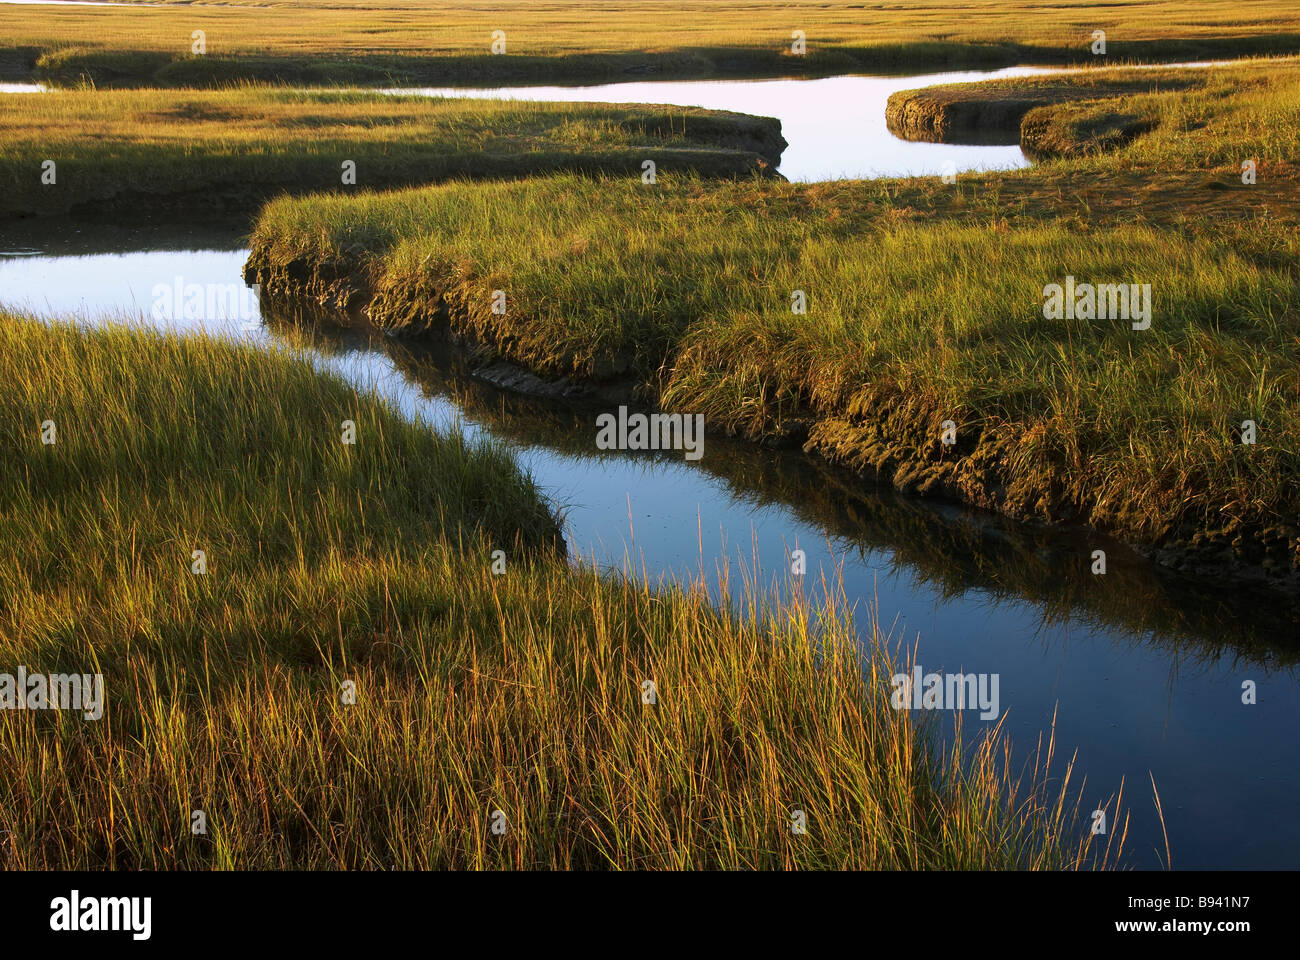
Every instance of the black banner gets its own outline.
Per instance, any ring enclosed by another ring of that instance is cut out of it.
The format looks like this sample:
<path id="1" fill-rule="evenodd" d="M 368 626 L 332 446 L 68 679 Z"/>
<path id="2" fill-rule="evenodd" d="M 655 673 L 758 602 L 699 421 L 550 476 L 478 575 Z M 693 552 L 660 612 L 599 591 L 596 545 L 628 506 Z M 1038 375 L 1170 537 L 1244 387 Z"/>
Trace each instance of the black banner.
<path id="1" fill-rule="evenodd" d="M 940 874 L 679 874 L 567 875 L 394 873 L 57 873 L 0 875 L 0 907 L 11 942 L 142 948 L 154 945 L 338 947 L 486 932 L 495 946 L 504 940 L 535 946 L 567 931 L 588 938 L 608 932 L 615 942 L 668 945 L 677 930 L 696 929 L 734 944 L 758 935 L 766 943 L 786 929 L 803 939 L 823 931 L 840 939 L 846 926 L 875 942 L 985 945 L 1053 934 L 1060 943 L 1163 943 L 1180 947 L 1195 939 L 1228 948 L 1262 934 L 1276 938 L 1287 928 L 1283 913 L 1294 877 L 1270 873 Z"/>

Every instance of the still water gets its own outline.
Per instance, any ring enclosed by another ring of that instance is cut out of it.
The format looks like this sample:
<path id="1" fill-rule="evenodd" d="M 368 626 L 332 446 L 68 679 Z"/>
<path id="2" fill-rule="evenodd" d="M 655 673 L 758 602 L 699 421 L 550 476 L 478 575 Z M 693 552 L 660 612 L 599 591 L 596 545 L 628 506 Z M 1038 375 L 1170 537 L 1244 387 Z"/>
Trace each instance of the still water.
<path id="1" fill-rule="evenodd" d="M 780 120 L 787 143 L 778 171 L 791 181 L 808 182 L 844 178 L 939 175 L 949 168 L 959 171 L 1013 169 L 1029 165 L 1018 143 L 999 145 L 934 144 L 907 142 L 888 133 L 885 120 L 885 103 L 893 92 L 919 87 L 1054 72 L 1047 68 L 1017 66 L 990 72 L 963 71 L 898 77 L 845 76 L 811 79 L 628 82 L 588 86 L 533 86 L 486 89 L 436 88 L 404 88 L 388 92 L 442 96 L 573 102 L 647 103 L 702 107 L 774 117 Z"/>
<path id="2" fill-rule="evenodd" d="M 1300 826 L 1292 814 L 1300 764 L 1295 611 L 1213 584 L 1180 582 L 1109 543 L 1110 572 L 1103 580 L 1087 572 L 1092 541 L 1013 525 L 963 509 L 929 505 L 862 483 L 794 453 L 755 450 L 710 436 L 698 463 L 673 455 L 604 452 L 595 449 L 595 411 L 500 393 L 471 379 L 453 357 L 377 335 L 317 334 L 312 351 L 317 364 L 392 400 L 413 419 L 506 442 L 564 514 L 570 551 L 616 570 L 630 558 L 651 575 L 689 576 L 728 561 L 734 570 L 758 562 L 765 578 L 781 578 L 795 546 L 806 551 L 810 574 L 839 572 L 864 624 L 872 612 L 927 672 L 998 673 L 1005 726 L 1023 755 L 1056 718 L 1057 743 L 1068 753 L 1078 748 L 1077 771 L 1087 776 L 1084 805 L 1101 804 L 1124 780 L 1132 822 L 1129 850 L 1136 866 L 1157 866 L 1165 847 L 1151 797 L 1151 776 L 1161 792 L 1175 867 L 1293 867 L 1300 859 Z M 184 230 L 131 232 L 66 224 L 31 237 L 0 229 L 0 300 L 44 315 L 112 316 L 177 329 L 204 329 L 259 343 L 275 338 L 278 322 L 240 311 L 193 320 L 152 317 L 156 286 L 183 283 L 237 285 L 246 253 L 234 228 L 223 236 Z M 1257 682 L 1258 705 L 1241 704 L 1242 680 Z M 963 717 L 969 733 L 982 728 L 976 711 Z"/>
<path id="3" fill-rule="evenodd" d="M 789 144 L 777 170 L 789 180 L 805 182 L 843 178 L 940 175 L 948 171 L 1005 170 L 1030 165 L 1018 144 L 988 145 L 911 143 L 891 135 L 885 124 L 885 105 L 892 92 L 922 86 L 1053 72 L 1047 68 L 1013 67 L 991 72 L 955 72 L 903 77 L 846 76 L 807 80 L 783 79 L 748 81 L 648 81 L 585 86 L 533 86 L 506 88 L 394 88 L 386 93 L 436 97 L 485 98 L 571 102 L 648 103 L 700 107 L 776 117 Z M 40 93 L 57 96 L 58 92 L 34 83 L 0 84 L 0 93 Z"/>
<path id="4" fill-rule="evenodd" d="M 758 450 L 708 436 L 703 459 L 596 450 L 595 410 L 504 394 L 472 379 L 455 356 L 382 336 L 318 332 L 311 343 L 313 360 L 434 427 L 496 438 L 507 444 L 565 515 L 570 552 L 617 570 L 629 560 L 653 578 L 759 565 L 764 579 L 781 579 L 795 547 L 806 551 L 810 575 L 839 576 L 864 625 L 871 615 L 929 671 L 999 674 L 999 710 L 1021 758 L 1055 722 L 1058 754 L 1078 751 L 1074 785 L 1085 776 L 1084 814 L 1126 784 L 1130 863 L 1153 868 L 1163 860 L 1164 839 L 1152 800 L 1151 779 L 1159 790 L 1175 868 L 1294 867 L 1300 863 L 1300 821 L 1291 815 L 1300 778 L 1297 606 L 1224 584 L 1189 581 L 1156 569 L 1116 544 L 1015 525 L 969 510 L 918 502 L 843 474 L 795 453 Z M 108 317 L 178 329 L 203 329 L 262 344 L 274 339 L 285 321 L 238 309 L 186 320 L 154 315 L 156 288 L 185 284 L 240 286 L 246 224 L 196 226 L 172 221 L 137 228 L 64 220 L 0 223 L 0 302 L 43 316 L 78 315 L 90 324 Z M 644 84 L 502 91 L 545 99 L 678 103 L 778 116 L 790 145 L 779 169 L 791 179 L 940 173 L 949 162 L 961 169 L 1017 167 L 1025 162 L 1018 147 L 910 144 L 884 129 L 884 101 L 892 90 L 990 76 L 950 72 L 922 77 Z M 1091 576 L 1087 558 L 1100 541 L 1109 555 L 1109 574 Z M 1242 682 L 1256 683 L 1258 704 L 1241 704 Z M 967 734 L 984 728 L 976 711 L 965 712 Z M 429 93 L 481 96 L 482 90 Z"/>
<path id="5" fill-rule="evenodd" d="M 491 88 L 392 88 L 389 94 L 566 102 L 645 103 L 700 107 L 779 118 L 787 144 L 777 171 L 796 182 L 885 177 L 937 176 L 950 172 L 1009 170 L 1030 165 L 1012 132 L 1009 143 L 927 143 L 902 140 L 888 131 L 884 113 L 889 96 L 897 91 L 946 84 L 1064 72 L 1059 68 L 1015 66 L 992 71 L 959 71 L 907 76 L 839 76 L 809 79 L 626 82 L 581 86 L 530 86 Z M 36 83 L 0 84 L 0 93 L 56 93 Z M 1174 64 L 1154 64 L 1139 68 L 1201 68 L 1223 64 L 1220 60 Z"/>

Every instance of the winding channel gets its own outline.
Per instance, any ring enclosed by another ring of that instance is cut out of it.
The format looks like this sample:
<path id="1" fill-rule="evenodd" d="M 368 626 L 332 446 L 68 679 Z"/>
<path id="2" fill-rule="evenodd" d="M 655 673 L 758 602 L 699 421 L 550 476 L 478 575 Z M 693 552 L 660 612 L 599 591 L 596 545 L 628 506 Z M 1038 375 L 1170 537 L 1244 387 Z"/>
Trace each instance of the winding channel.
<path id="1" fill-rule="evenodd" d="M 839 577 L 864 626 L 872 616 L 929 671 L 997 673 L 1004 726 L 1023 757 L 1054 724 L 1058 751 L 1077 752 L 1074 786 L 1086 775 L 1085 813 L 1114 793 L 1123 779 L 1130 814 L 1129 859 L 1136 866 L 1158 867 L 1165 845 L 1150 793 L 1155 778 L 1176 868 L 1290 868 L 1300 860 L 1300 821 L 1291 815 L 1300 777 L 1297 611 L 1258 601 L 1239 586 L 1185 580 L 1111 544 L 1109 575 L 1093 578 L 1083 561 L 1086 543 L 1072 533 L 1023 527 L 976 512 L 897 496 L 793 453 L 756 449 L 709 436 L 702 459 L 596 450 L 595 410 L 503 393 L 470 377 L 456 357 L 382 336 L 314 332 L 314 362 L 390 399 L 413 419 L 506 443 L 565 515 L 570 552 L 614 570 L 630 562 L 653 578 L 759 566 L 763 579 L 780 579 L 795 546 L 807 552 L 809 574 Z M 197 223 L 133 228 L 87 221 L 43 220 L 0 224 L 0 302 L 44 316 L 110 317 L 176 329 L 199 329 L 262 343 L 273 341 L 283 321 L 249 310 L 194 318 L 153 315 L 154 289 L 161 284 L 237 284 L 246 255 L 246 224 Z M 809 80 L 632 83 L 591 87 L 419 91 L 430 94 L 695 105 L 777 117 L 790 144 L 779 169 L 791 180 L 936 174 L 946 169 L 1011 169 L 1027 163 L 1018 146 L 965 146 L 904 142 L 885 130 L 884 103 L 896 89 L 1047 71 L 1019 66 L 991 73 L 957 72 L 906 77 L 837 77 Z M 1240 703 L 1245 680 L 1257 683 L 1257 705 Z M 977 710 L 962 718 L 968 735 L 984 729 Z"/>

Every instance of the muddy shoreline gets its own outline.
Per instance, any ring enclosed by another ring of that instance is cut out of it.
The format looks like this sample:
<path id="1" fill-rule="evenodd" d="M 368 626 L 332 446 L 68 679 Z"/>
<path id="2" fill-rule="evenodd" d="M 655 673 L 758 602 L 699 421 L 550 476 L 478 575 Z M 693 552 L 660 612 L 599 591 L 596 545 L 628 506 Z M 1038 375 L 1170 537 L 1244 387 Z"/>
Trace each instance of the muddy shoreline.
<path id="1" fill-rule="evenodd" d="M 901 91 L 890 96 L 886 106 L 886 123 L 890 132 L 901 139 L 931 143 L 967 144 L 982 143 L 1018 144 L 1030 156 L 1038 160 L 1068 154 L 1115 149 L 1154 126 L 1154 119 L 1119 113 L 1110 113 L 1105 137 L 1090 145 L 1061 142 L 1062 116 L 1058 115 L 1059 108 L 1106 101 L 1150 92 L 1186 89 L 1204 83 L 1205 76 L 1191 67 L 1171 67 L 1166 70 L 1120 73 L 1116 76 L 1091 75 L 1086 72 L 1051 77 L 1028 83 L 1013 80 L 955 84 Z"/>

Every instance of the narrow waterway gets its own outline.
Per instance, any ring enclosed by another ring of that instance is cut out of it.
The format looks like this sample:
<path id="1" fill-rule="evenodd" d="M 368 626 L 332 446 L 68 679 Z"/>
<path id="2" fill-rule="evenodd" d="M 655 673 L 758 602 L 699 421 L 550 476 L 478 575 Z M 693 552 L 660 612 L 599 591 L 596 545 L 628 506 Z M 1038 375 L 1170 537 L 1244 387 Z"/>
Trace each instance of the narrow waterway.
<path id="1" fill-rule="evenodd" d="M 759 564 L 765 578 L 783 580 L 795 548 L 806 551 L 809 579 L 839 576 L 865 627 L 871 615 L 929 671 L 998 675 L 998 712 L 1022 757 L 1055 722 L 1058 749 L 1077 753 L 1076 779 L 1086 775 L 1085 814 L 1126 783 L 1132 863 L 1151 868 L 1163 859 L 1164 837 L 1152 801 L 1151 778 L 1159 788 L 1175 868 L 1292 867 L 1300 860 L 1300 824 L 1290 814 L 1300 777 L 1297 611 L 1294 605 L 1228 584 L 1185 580 L 1155 568 L 1117 544 L 1107 544 L 1109 573 L 1092 576 L 1088 556 L 1099 541 L 1074 534 L 1025 528 L 973 511 L 900 497 L 793 452 L 764 451 L 708 436 L 703 459 L 597 450 L 594 410 L 505 394 L 474 380 L 454 355 L 385 337 L 316 331 L 311 352 L 319 366 L 389 398 L 413 419 L 506 442 L 564 514 L 570 551 L 613 569 L 630 560 L 654 578 Z M 240 295 L 246 226 L 159 222 L 136 228 L 68 219 L 0 223 L 0 302 L 45 317 L 78 315 L 91 324 L 109 317 L 175 329 L 201 329 L 264 344 L 287 325 Z M 526 88 L 539 99 L 682 103 L 779 116 L 790 144 L 780 170 L 794 180 L 1019 166 L 1025 162 L 1017 146 L 905 144 L 884 129 L 884 101 L 893 90 L 991 75 L 951 73 L 916 77 L 646 84 L 577 88 Z M 226 303 L 187 317 L 160 305 L 176 285 L 226 293 Z M 990 724 L 971 709 L 962 721 L 970 734 Z M 1257 684 L 1257 704 L 1242 704 L 1244 681 Z"/>
<path id="2" fill-rule="evenodd" d="M 797 454 L 758 450 L 709 436 L 702 459 L 596 450 L 595 410 L 507 395 L 471 379 L 455 357 L 382 336 L 316 333 L 312 352 L 320 366 L 393 400 L 409 415 L 439 428 L 506 441 L 552 499 L 564 509 L 570 550 L 614 570 L 630 559 L 652 576 L 688 576 L 726 562 L 735 570 L 758 562 L 765 578 L 783 580 L 794 548 L 805 550 L 810 577 L 839 576 L 864 625 L 873 613 L 926 671 L 998 674 L 1000 714 L 1019 749 L 1031 749 L 1056 716 L 1057 744 L 1078 754 L 1077 772 L 1087 776 L 1086 804 L 1101 803 L 1124 779 L 1133 821 L 1129 844 L 1136 864 L 1156 867 L 1164 842 L 1151 799 L 1150 777 L 1159 786 L 1176 867 L 1290 867 L 1300 855 L 1300 827 L 1290 813 L 1300 778 L 1300 754 L 1293 731 L 1300 720 L 1294 611 L 1259 602 L 1235 588 L 1180 581 L 1109 543 L 1110 573 L 1092 577 L 1086 559 L 1094 544 L 1071 535 L 1024 528 L 972 511 L 923 503 L 855 480 Z M 23 236 L 10 229 L 0 247 L 0 299 L 44 316 L 112 317 L 174 329 L 203 329 L 257 342 L 271 341 L 284 322 L 262 317 L 247 301 L 190 319 L 159 308 L 161 289 L 180 283 L 236 292 L 246 252 L 233 228 L 223 234 L 183 227 L 134 233 L 67 222 L 57 231 Z M 1258 704 L 1240 702 L 1245 679 L 1257 683 Z M 987 723 L 968 710 L 963 721 L 971 734 Z"/>

